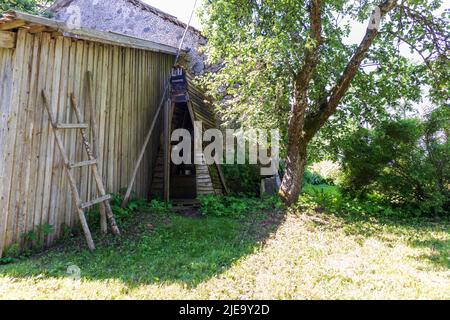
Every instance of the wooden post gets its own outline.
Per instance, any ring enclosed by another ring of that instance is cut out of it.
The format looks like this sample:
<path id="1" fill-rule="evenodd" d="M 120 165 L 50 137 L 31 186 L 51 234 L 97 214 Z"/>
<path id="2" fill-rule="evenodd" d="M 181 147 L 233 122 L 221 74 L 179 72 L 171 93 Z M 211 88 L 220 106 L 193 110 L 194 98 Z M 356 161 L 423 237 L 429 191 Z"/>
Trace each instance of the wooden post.
<path id="1" fill-rule="evenodd" d="M 170 146 L 171 142 L 170 135 L 171 124 L 170 123 L 172 104 L 169 99 L 164 108 L 164 136 L 163 140 L 164 156 L 164 200 L 169 203 L 170 197 Z"/>

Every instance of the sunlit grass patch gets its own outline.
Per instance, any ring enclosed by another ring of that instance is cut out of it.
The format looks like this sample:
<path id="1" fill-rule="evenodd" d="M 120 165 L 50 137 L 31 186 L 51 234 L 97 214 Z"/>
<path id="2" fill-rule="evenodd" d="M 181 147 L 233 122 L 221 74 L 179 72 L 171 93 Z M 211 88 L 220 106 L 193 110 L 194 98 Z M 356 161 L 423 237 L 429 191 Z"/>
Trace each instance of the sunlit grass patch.
<path id="1" fill-rule="evenodd" d="M 98 238 L 98 251 L 90 253 L 79 248 L 80 239 L 76 238 L 46 253 L 21 262 L 0 267 L 0 298 L 7 299 L 21 298 L 68 299 L 327 299 L 450 299 L 450 267 L 448 261 L 450 246 L 449 222 L 442 220 L 412 220 L 332 214 L 311 209 L 286 213 L 255 213 L 242 218 L 218 217 L 192 218 L 169 214 L 144 212 L 135 217 L 122 239 Z M 80 281 L 73 280 L 66 272 L 68 265 L 78 265 L 82 271 Z"/>

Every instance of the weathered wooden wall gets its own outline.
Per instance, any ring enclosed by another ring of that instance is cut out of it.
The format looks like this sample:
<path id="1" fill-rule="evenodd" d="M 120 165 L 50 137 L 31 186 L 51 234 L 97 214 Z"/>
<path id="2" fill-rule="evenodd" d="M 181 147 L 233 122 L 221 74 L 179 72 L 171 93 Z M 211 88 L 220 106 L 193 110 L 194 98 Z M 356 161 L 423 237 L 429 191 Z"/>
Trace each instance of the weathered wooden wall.
<path id="1" fill-rule="evenodd" d="M 75 121 L 69 102 L 69 96 L 73 91 L 84 111 L 86 96 L 85 80 L 87 71 L 91 71 L 93 76 L 93 97 L 99 131 L 100 170 L 104 177 L 108 192 L 117 192 L 128 184 L 139 151 L 152 120 L 161 95 L 164 81 L 169 75 L 174 56 L 148 51 L 107 45 L 60 36 L 53 37 L 50 33 L 29 33 L 25 30 L 19 30 L 15 49 L 0 49 L 0 252 L 12 243 L 23 243 L 22 235 L 30 230 L 35 230 L 38 226 L 50 224 L 56 231 L 45 240 L 50 243 L 61 234 L 63 225 L 72 226 L 77 222 L 76 210 L 69 191 L 68 183 L 40 95 L 41 90 L 46 89 L 50 98 L 51 108 L 61 123 L 71 123 Z M 151 183 L 152 169 L 159 141 L 160 126 L 155 132 L 151 145 L 148 149 L 135 185 L 136 195 L 143 197 L 148 195 Z M 82 150 L 79 133 L 75 130 L 66 130 L 64 140 L 69 157 L 74 163 L 87 159 Z M 89 169 L 85 167 L 75 172 L 82 199 L 86 201 L 96 197 L 96 192 Z M 89 113 L 86 108 L 86 122 L 89 122 Z"/>

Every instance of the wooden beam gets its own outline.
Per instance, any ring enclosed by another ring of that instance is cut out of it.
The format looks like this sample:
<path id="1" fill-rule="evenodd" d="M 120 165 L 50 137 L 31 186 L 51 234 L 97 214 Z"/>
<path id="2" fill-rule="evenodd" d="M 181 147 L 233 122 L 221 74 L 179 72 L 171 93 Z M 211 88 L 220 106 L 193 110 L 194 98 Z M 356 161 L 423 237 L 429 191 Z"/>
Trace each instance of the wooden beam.
<path id="1" fill-rule="evenodd" d="M 69 37 L 104 43 L 112 45 L 116 45 L 138 49 L 164 53 L 173 55 L 177 55 L 177 48 L 166 45 L 121 34 L 110 32 L 106 32 L 82 28 L 78 29 L 73 29 L 68 27 L 65 22 L 55 20 L 37 16 L 26 13 L 11 10 L 9 18 L 17 20 L 0 25 L 0 30 L 7 30 L 5 29 L 1 29 L 2 26 L 11 25 L 13 29 L 27 24 L 42 25 L 60 32 Z"/>
<path id="2" fill-rule="evenodd" d="M 216 163 L 216 164 L 218 171 L 220 179 L 224 188 L 226 194 L 229 194 L 230 192 L 230 191 L 226 183 L 226 180 L 220 164 Z"/>
<path id="3" fill-rule="evenodd" d="M 78 123 L 80 124 L 75 123 L 71 124 L 72 123 L 64 124 L 59 123 L 55 125 L 57 129 L 87 129 L 89 128 L 88 124 L 84 123 Z"/>
<path id="4" fill-rule="evenodd" d="M 0 25 L 0 31 L 10 30 L 18 28 L 23 26 L 27 23 L 25 21 L 21 20 L 15 20 L 13 21 L 4 23 Z"/>
<path id="5" fill-rule="evenodd" d="M 173 106 L 169 98 L 165 105 L 164 109 L 164 138 L 163 142 L 164 158 L 164 200 L 169 203 L 170 197 L 170 148 L 170 127 L 171 129 L 170 120 L 171 116 L 170 116 Z"/>
<path id="6" fill-rule="evenodd" d="M 5 48 L 10 49 L 15 48 L 16 40 L 16 33 L 12 32 L 4 31 L 0 31 L 0 48 Z"/>
<path id="7" fill-rule="evenodd" d="M 29 33 L 32 34 L 44 32 L 48 29 L 47 28 L 46 26 L 38 25 L 31 25 L 28 30 Z"/>
<path id="8" fill-rule="evenodd" d="M 98 198 L 81 204 L 81 209 L 85 209 L 107 201 L 111 200 L 111 196 L 109 195 L 105 195 L 103 196 Z"/>
<path id="9" fill-rule="evenodd" d="M 92 165 L 96 165 L 98 163 L 97 160 L 87 160 L 89 161 L 85 161 L 77 163 L 70 163 L 69 167 L 71 168 L 69 169 L 79 168 Z"/>
<path id="10" fill-rule="evenodd" d="M 147 147 L 149 143 L 152 136 L 153 130 L 155 126 L 160 114 L 163 107 L 166 103 L 166 97 L 168 92 L 169 86 L 169 81 L 167 81 L 163 93 L 160 103 L 154 116 L 152 123 L 148 132 L 141 150 L 133 172 L 132 177 L 130 182 L 125 196 L 121 206 L 123 209 L 127 205 L 131 196 L 132 189 L 134 185 L 138 171 L 144 156 Z"/>

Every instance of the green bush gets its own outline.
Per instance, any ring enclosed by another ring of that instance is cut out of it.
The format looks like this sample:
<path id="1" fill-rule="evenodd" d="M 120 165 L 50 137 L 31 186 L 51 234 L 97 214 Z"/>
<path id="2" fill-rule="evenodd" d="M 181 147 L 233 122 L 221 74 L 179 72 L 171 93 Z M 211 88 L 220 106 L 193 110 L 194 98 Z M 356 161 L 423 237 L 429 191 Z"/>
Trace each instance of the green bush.
<path id="1" fill-rule="evenodd" d="M 315 172 L 308 169 L 305 169 L 304 177 L 303 180 L 303 184 L 306 185 L 322 185 L 327 183 L 327 181 L 319 174 Z"/>
<path id="2" fill-rule="evenodd" d="M 147 206 L 155 212 L 160 213 L 167 213 L 171 211 L 172 206 L 170 203 L 166 203 L 166 202 L 154 199 L 147 205 Z"/>
<path id="3" fill-rule="evenodd" d="M 134 199 L 130 200 L 125 208 L 122 208 L 121 205 L 124 199 L 124 195 L 120 194 L 112 194 L 111 207 L 115 217 L 118 223 L 122 223 L 133 216 L 137 211 L 140 208 L 147 205 L 146 200 L 140 199 Z"/>
<path id="4" fill-rule="evenodd" d="M 134 199 L 130 200 L 128 204 L 125 208 L 120 208 L 124 198 L 124 195 L 120 194 L 112 194 L 112 198 L 110 202 L 111 208 L 113 212 L 115 219 L 118 224 L 122 224 L 126 222 L 130 218 L 142 207 L 148 206 L 147 201 L 142 199 Z M 95 208 L 87 212 L 87 217 L 89 225 L 98 227 L 100 224 L 99 204 Z"/>
<path id="5" fill-rule="evenodd" d="M 278 197 L 267 197 L 263 198 L 249 197 L 204 195 L 197 198 L 199 199 L 201 206 L 201 213 L 205 216 L 225 217 L 242 218 L 251 213 L 260 212 L 272 209 L 276 209 L 281 207 L 281 202 Z"/>
<path id="6" fill-rule="evenodd" d="M 38 249 L 38 250 L 44 247 L 44 243 L 45 237 L 53 233 L 54 232 L 54 228 L 52 225 L 48 224 L 43 224 L 45 225 L 40 225 L 35 228 L 35 230 L 32 230 L 22 235 L 22 238 L 27 242 L 30 247 L 31 247 L 32 245 L 33 249 Z"/>
<path id="7" fill-rule="evenodd" d="M 249 196 L 258 196 L 260 192 L 261 177 L 260 172 L 260 168 L 256 165 L 252 165 L 247 164 L 243 165 L 222 165 L 222 169 L 228 186 L 231 191 L 236 195 L 241 194 L 245 194 Z"/>
<path id="8" fill-rule="evenodd" d="M 350 194 L 340 191 L 338 187 L 326 185 L 315 186 L 311 185 L 306 185 L 297 205 L 298 209 L 304 208 L 317 209 L 322 209 L 328 213 L 339 214 L 365 216 L 387 216 L 404 217 L 408 213 L 400 208 L 396 208 L 385 202 L 382 197 L 368 196 L 363 198 L 353 197 Z"/>
<path id="9" fill-rule="evenodd" d="M 361 128 L 346 138 L 342 148 L 342 160 L 345 176 L 343 187 L 355 195 L 362 198 L 379 194 L 386 202 L 416 215 L 431 215 L 449 213 L 450 157 L 450 147 L 448 139 L 449 134 L 450 112 L 448 108 L 437 110 L 430 114 L 426 120 L 410 119 L 385 122 L 373 129 L 365 129 Z"/>

